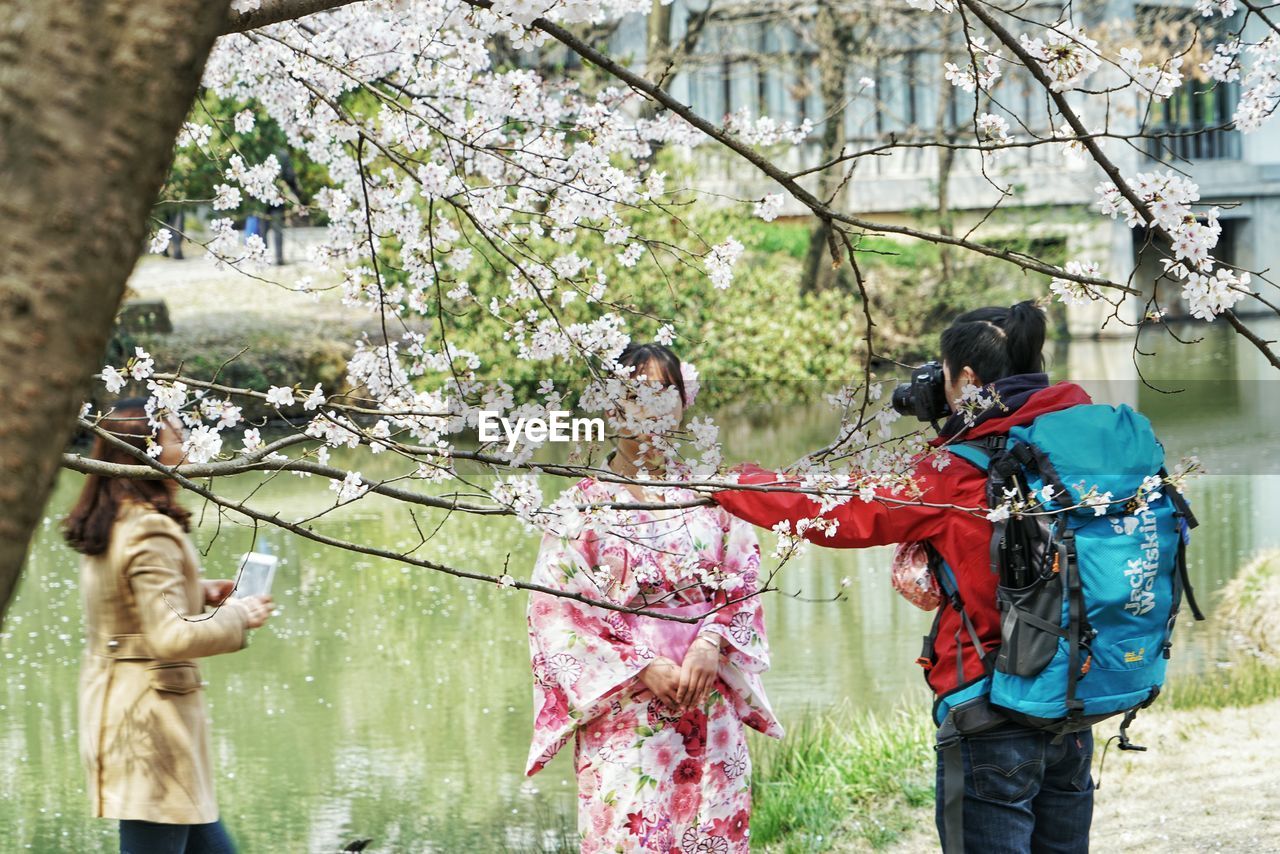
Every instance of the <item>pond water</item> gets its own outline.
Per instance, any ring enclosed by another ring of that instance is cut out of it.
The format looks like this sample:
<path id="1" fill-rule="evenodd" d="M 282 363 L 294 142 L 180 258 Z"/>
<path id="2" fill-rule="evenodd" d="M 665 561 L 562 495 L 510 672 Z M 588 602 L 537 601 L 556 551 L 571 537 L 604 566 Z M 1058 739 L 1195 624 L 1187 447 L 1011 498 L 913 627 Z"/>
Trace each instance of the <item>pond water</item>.
<path id="1" fill-rule="evenodd" d="M 275 583 L 281 614 L 242 653 L 205 660 L 222 815 L 245 852 L 330 852 L 357 837 L 374 837 L 377 852 L 553 850 L 575 824 L 570 749 L 532 780 L 522 776 L 529 738 L 531 697 L 523 595 L 337 551 L 275 532 L 266 537 L 283 562 Z M 1196 480 L 1190 493 L 1202 524 L 1191 548 L 1192 574 L 1202 602 L 1211 611 L 1215 592 L 1258 550 L 1280 546 L 1273 508 L 1280 499 L 1280 397 L 1273 372 L 1228 329 L 1199 327 L 1206 340 L 1188 347 L 1150 338 L 1161 353 L 1147 377 L 1160 391 L 1138 380 L 1130 341 L 1076 342 L 1055 354 L 1053 374 L 1080 380 L 1100 402 L 1133 404 L 1152 418 L 1172 460 L 1195 452 L 1213 473 Z M 63 474 L 0 639 L 5 676 L 0 691 L 0 837 L 6 850 L 90 852 L 115 850 L 114 823 L 90 819 L 77 751 L 76 684 L 82 639 L 76 556 L 61 544 L 56 524 L 79 488 L 79 477 Z M 914 660 L 930 617 L 899 599 L 888 586 L 888 550 L 839 551 L 814 548 L 784 569 L 779 584 L 797 597 L 770 595 L 766 604 L 774 664 L 765 684 L 785 724 L 837 705 L 887 711 L 902 703 L 925 715 L 926 695 Z M 835 420 L 828 409 L 816 407 L 753 408 L 721 419 L 728 455 L 778 466 L 826 442 Z M 511 573 L 528 577 L 538 542 L 513 522 L 454 518 L 419 553 L 454 565 L 498 573 L 509 556 Z M 364 501 L 314 523 L 325 534 L 401 549 L 418 538 L 408 514 L 384 502 Z M 253 533 L 208 513 L 196 534 L 209 576 L 226 576 Z M 272 482 L 254 500 L 296 516 L 325 509 L 334 497 L 321 482 L 288 476 Z M 1179 625 L 1172 679 L 1212 669 L 1219 654 L 1210 631 L 1186 617 Z M 219 487 L 242 495 L 259 482 L 256 478 Z M 846 575 L 852 582 L 839 602 L 832 600 Z M 773 536 L 761 532 L 766 555 Z"/>

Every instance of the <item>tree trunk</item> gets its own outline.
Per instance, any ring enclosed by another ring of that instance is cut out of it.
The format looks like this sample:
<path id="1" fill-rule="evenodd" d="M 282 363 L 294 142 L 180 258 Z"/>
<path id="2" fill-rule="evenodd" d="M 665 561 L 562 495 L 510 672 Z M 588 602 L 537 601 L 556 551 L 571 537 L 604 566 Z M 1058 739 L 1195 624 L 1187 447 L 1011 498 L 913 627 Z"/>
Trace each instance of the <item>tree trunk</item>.
<path id="1" fill-rule="evenodd" d="M 944 126 L 954 97 L 952 86 L 946 86 L 940 99 L 935 138 L 940 144 L 936 150 L 938 159 L 937 186 L 937 208 L 939 233 L 949 237 L 954 235 L 954 217 L 950 202 L 950 181 L 955 159 L 955 149 L 944 144 L 955 142 L 955 134 Z M 954 273 L 952 247 L 945 245 L 939 246 L 942 275 L 944 284 L 952 280 Z"/>
<path id="2" fill-rule="evenodd" d="M 0 385 L 0 620 L 13 595 L 33 533 L 41 518 L 80 404 L 86 398 L 92 374 L 99 368 L 128 277 L 150 233 L 149 213 L 168 170 L 175 136 L 195 96 L 208 53 L 227 20 L 229 0 L 0 0 L 0 193 Z"/>
<path id="3" fill-rule="evenodd" d="M 646 76 L 649 80 L 658 81 L 663 79 L 672 58 L 671 49 L 672 3 L 663 4 L 660 0 L 653 0 L 647 23 Z"/>
<path id="4" fill-rule="evenodd" d="M 166 224 L 170 227 L 171 237 L 170 243 L 164 254 L 176 260 L 184 260 L 184 255 L 182 247 L 185 233 L 185 208 L 180 205 L 173 205 L 164 218 Z"/>
<path id="5" fill-rule="evenodd" d="M 938 232 L 949 237 L 954 235 L 954 218 L 950 202 L 950 182 L 955 160 L 955 149 L 947 146 L 957 141 L 957 129 L 951 126 L 951 116 L 956 98 L 955 87 L 945 82 L 939 81 L 940 90 L 935 118 L 935 140 L 940 144 L 936 150 L 938 159 L 937 185 Z M 954 277 L 954 262 L 952 248 L 943 244 L 940 248 L 942 288 L 946 288 Z M 942 33 L 942 44 L 950 46 L 955 33 L 955 22 L 948 18 Z M 960 58 L 959 62 L 968 61 L 967 58 Z"/>
<path id="6" fill-rule="evenodd" d="M 826 118 L 823 124 L 820 162 L 828 162 L 841 155 L 845 142 L 843 102 L 846 96 L 850 39 L 847 25 L 829 5 L 819 7 L 814 35 L 817 41 L 822 105 Z M 802 293 L 812 293 L 830 288 L 836 283 L 836 271 L 832 261 L 829 245 L 831 225 L 819 220 L 812 230 L 801 283 Z M 818 178 L 817 196 L 825 202 L 831 202 L 850 164 L 841 164 L 822 171 Z"/>

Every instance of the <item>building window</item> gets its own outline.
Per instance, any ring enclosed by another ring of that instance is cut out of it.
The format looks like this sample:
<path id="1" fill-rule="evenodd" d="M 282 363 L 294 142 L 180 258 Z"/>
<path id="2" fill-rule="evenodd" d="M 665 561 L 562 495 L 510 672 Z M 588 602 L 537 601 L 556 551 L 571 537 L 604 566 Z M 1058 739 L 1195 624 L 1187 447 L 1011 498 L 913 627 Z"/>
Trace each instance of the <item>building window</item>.
<path id="1" fill-rule="evenodd" d="M 1147 131 L 1156 136 L 1147 141 L 1147 154 L 1155 159 L 1165 161 L 1182 160 L 1239 159 L 1241 155 L 1240 133 L 1225 128 L 1231 121 L 1239 95 L 1237 83 L 1206 84 L 1191 80 L 1178 89 L 1171 98 L 1162 103 L 1151 103 Z"/>
<path id="2" fill-rule="evenodd" d="M 1216 83 L 1199 73 L 1199 65 L 1212 56 L 1216 47 L 1230 37 L 1229 29 L 1221 23 L 1204 22 L 1193 10 L 1180 6 L 1139 4 L 1134 7 L 1135 34 L 1139 41 L 1154 48 L 1158 56 L 1182 56 L 1185 80 L 1169 99 L 1159 102 L 1142 99 L 1139 106 L 1143 132 L 1152 136 L 1146 141 L 1146 151 L 1151 158 L 1165 162 L 1236 159 L 1241 157 L 1240 133 L 1229 129 L 1239 98 L 1239 83 Z"/>

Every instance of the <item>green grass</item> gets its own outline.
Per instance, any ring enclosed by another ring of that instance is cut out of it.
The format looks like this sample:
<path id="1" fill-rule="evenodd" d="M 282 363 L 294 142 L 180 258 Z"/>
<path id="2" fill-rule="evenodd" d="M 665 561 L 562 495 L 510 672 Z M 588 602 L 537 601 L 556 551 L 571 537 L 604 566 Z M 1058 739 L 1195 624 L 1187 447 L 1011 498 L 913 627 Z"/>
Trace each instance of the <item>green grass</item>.
<path id="1" fill-rule="evenodd" d="M 763 253 L 782 253 L 796 260 L 803 260 L 808 250 L 812 225 L 806 222 L 787 222 L 766 223 L 757 220 L 744 223 L 741 241 L 748 249 Z"/>
<path id="2" fill-rule="evenodd" d="M 838 840 L 859 839 L 874 849 L 891 844 L 918 825 L 920 809 L 933 802 L 934 730 L 921 701 L 885 717 L 845 711 L 808 718 L 779 742 L 771 742 L 758 749 L 755 760 L 752 847 L 763 846 L 769 851 L 788 852 L 826 851 Z"/>
<path id="3" fill-rule="evenodd" d="M 735 233 L 748 250 L 769 254 L 780 253 L 802 261 L 808 253 L 813 224 L 807 220 L 789 220 L 767 223 L 757 220 L 747 220 L 735 226 Z M 903 240 L 866 234 L 858 240 L 859 262 L 869 268 L 881 266 L 899 267 L 914 270 L 939 264 L 940 254 L 937 245 L 910 239 Z"/>
<path id="4" fill-rule="evenodd" d="M 915 240 L 903 240 L 874 236 L 864 236 L 856 244 L 860 251 L 859 263 L 870 269 L 880 266 L 894 267 L 917 271 L 923 268 L 933 267 L 939 264 L 941 254 L 937 245 Z"/>
<path id="5" fill-rule="evenodd" d="M 1280 697 L 1280 668 L 1267 661 L 1242 655 L 1231 661 L 1216 673 L 1171 681 L 1164 695 L 1156 703 L 1161 708 L 1188 709 L 1218 709 L 1253 705 Z"/>
<path id="6" fill-rule="evenodd" d="M 927 703 L 920 699 L 886 717 L 845 711 L 807 717 L 780 742 L 757 740 L 754 746 L 755 765 L 752 828 L 752 849 L 793 854 L 824 851 L 853 844 L 876 850 L 890 846 L 929 820 L 934 794 L 934 728 L 926 711 Z M 1219 709 L 1252 705 L 1280 697 L 1280 668 L 1261 659 L 1242 656 L 1214 673 L 1171 681 L 1154 709 Z"/>
<path id="7" fill-rule="evenodd" d="M 780 253 L 801 261 L 807 256 L 813 225 L 807 221 L 781 221 L 770 223 L 749 220 L 737 226 L 735 233 L 749 250 L 769 254 Z M 855 243 L 859 251 L 859 262 L 869 269 L 886 266 L 915 270 L 940 264 L 940 253 L 936 245 L 910 239 L 902 240 L 866 234 Z"/>
<path id="8" fill-rule="evenodd" d="M 1171 684 L 1167 701 L 1173 708 L 1221 708 L 1250 705 L 1280 697 L 1280 646 L 1277 641 L 1275 609 L 1280 606 L 1280 550 L 1260 554 L 1247 564 L 1224 588 L 1221 601 L 1213 614 L 1220 632 L 1229 639 L 1233 651 L 1230 657 L 1217 671 L 1195 678 L 1179 680 Z"/>

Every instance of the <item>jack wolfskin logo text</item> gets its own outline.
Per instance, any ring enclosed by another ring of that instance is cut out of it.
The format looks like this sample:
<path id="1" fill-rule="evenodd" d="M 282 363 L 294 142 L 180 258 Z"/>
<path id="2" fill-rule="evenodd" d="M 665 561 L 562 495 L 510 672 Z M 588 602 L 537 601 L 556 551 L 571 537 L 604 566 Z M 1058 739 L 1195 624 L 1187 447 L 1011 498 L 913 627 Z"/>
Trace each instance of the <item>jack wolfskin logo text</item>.
<path id="1" fill-rule="evenodd" d="M 1126 517 L 1126 522 L 1131 519 L 1140 524 L 1135 529 L 1142 534 L 1143 540 L 1141 557 L 1127 561 L 1127 567 L 1124 572 L 1130 582 L 1130 592 L 1129 601 L 1123 607 L 1135 617 L 1140 617 L 1153 610 L 1155 603 L 1154 586 L 1159 566 L 1160 555 L 1157 519 L 1156 515 L 1149 507 L 1136 517 Z"/>

